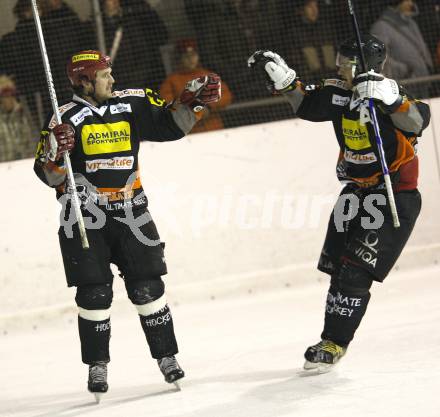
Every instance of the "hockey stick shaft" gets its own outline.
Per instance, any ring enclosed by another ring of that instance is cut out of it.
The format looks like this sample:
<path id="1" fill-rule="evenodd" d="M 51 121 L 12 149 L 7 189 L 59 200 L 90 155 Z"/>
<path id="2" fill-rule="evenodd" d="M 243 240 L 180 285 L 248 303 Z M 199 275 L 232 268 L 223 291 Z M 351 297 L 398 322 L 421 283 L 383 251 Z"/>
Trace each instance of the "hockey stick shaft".
<path id="1" fill-rule="evenodd" d="M 114 63 L 118 52 L 123 35 L 123 29 L 121 25 L 116 31 L 115 34 L 110 53 L 110 58 L 112 63 Z"/>
<path id="2" fill-rule="evenodd" d="M 51 103 L 57 125 L 62 123 L 61 116 L 59 111 L 57 98 L 47 52 L 36 0 L 31 0 L 32 4 L 33 14 L 36 27 L 43 62 L 46 76 Z M 89 247 L 84 221 L 80 208 L 80 204 L 78 196 L 69 154 L 66 150 L 63 154 L 64 162 L 66 168 L 68 181 L 71 190 L 72 202 L 78 223 L 82 246 L 84 249 L 88 249 Z"/>
<path id="3" fill-rule="evenodd" d="M 400 227 L 400 223 L 396 205 L 387 163 L 384 150 L 375 108 L 373 99 L 370 96 L 369 101 L 369 107 L 372 124 L 374 129 L 377 146 L 383 174 L 391 212 L 394 226 L 396 228 Z M 368 70 L 363 50 L 359 28 L 352 0 L 347 0 L 350 13 L 358 47 L 361 64 L 362 72 L 367 74 Z"/>

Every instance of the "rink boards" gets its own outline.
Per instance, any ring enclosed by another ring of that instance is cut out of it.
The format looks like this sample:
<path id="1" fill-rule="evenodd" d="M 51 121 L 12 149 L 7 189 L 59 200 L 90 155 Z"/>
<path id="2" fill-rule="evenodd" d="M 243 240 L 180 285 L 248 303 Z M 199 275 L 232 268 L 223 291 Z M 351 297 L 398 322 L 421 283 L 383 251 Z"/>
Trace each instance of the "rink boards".
<path id="1" fill-rule="evenodd" d="M 192 135 L 180 141 L 167 143 L 142 143 L 139 157 L 142 180 L 151 212 L 166 246 L 166 255 L 169 271 L 167 282 L 170 301 L 177 303 L 238 295 L 258 289 L 301 286 L 326 278 L 314 268 L 322 245 L 330 210 L 340 189 L 334 173 L 338 150 L 331 123 L 314 123 L 293 119 L 284 121 Z M 0 272 L 1 297 L 0 310 L 0 329 L 21 321 L 29 324 L 73 309 L 73 291 L 66 288 L 57 234 L 60 207 L 52 190 L 45 186 L 32 172 L 33 161 L 29 159 L 0 164 L 3 194 L 1 211 Z M 433 122 L 420 140 L 420 187 L 423 197 L 422 212 L 410 241 L 398 264 L 398 269 L 430 265 L 438 261 L 440 248 L 440 219 L 437 208 L 440 183 L 434 140 L 434 130 L 440 131 L 436 115 L 440 114 L 440 99 L 431 100 Z M 121 282 L 117 278 L 115 285 L 115 307 L 126 303 Z"/>

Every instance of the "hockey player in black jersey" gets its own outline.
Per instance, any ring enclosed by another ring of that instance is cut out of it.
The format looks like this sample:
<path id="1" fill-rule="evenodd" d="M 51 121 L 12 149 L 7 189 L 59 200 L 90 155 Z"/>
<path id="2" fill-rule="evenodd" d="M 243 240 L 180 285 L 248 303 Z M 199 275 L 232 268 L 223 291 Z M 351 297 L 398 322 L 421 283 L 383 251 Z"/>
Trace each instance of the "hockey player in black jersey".
<path id="1" fill-rule="evenodd" d="M 325 309 L 325 320 L 320 342 L 308 348 L 305 353 L 305 370 L 313 369 L 323 372 L 329 370 L 345 353 L 366 311 L 370 298 L 370 288 L 374 281 L 382 282 L 395 264 L 413 229 L 421 208 L 421 196 L 417 189 L 418 167 L 416 144 L 423 131 L 429 125 L 430 113 L 428 105 L 412 98 L 394 81 L 380 74 L 386 57 L 385 44 L 371 35 L 362 35 L 362 44 L 369 73 L 360 73 L 360 59 L 356 41 L 350 38 L 340 46 L 337 58 L 338 78 L 325 80 L 319 85 L 305 86 L 279 55 L 270 51 L 258 51 L 249 58 L 247 65 L 265 70 L 269 87 L 273 92 L 282 94 L 288 101 L 298 117 L 314 122 L 332 121 L 339 147 L 339 153 L 336 170 L 339 180 L 345 185 L 331 215 L 324 244 L 317 268 L 331 276 Z M 368 97 L 374 98 L 377 109 L 377 116 L 401 225 L 395 229 L 387 199 L 377 145 L 367 105 Z M 371 222 L 372 213 L 375 221 Z"/>
<path id="2" fill-rule="evenodd" d="M 35 161 L 34 169 L 39 178 L 47 185 L 56 189 L 59 201 L 63 203 L 59 239 L 68 286 L 77 287 L 75 300 L 79 309 L 78 323 L 81 345 L 82 361 L 89 366 L 88 390 L 96 394 L 107 392 L 107 364 L 110 360 L 109 349 L 113 274 L 110 268 L 111 262 L 117 266 L 124 281 L 128 297 L 137 309 L 152 357 L 156 360 L 167 382 L 172 383 L 183 377 L 184 373 L 174 357 L 178 351 L 170 309 L 167 303 L 162 276 L 167 273 L 162 243 L 149 213 L 139 174 L 138 153 L 141 141 L 173 141 L 186 136 L 201 116 L 205 104 L 219 100 L 221 96 L 221 79 L 215 74 L 208 74 L 204 77 L 189 81 L 179 99 L 169 105 L 152 90 L 145 87 L 112 92 L 114 80 L 109 57 L 97 51 L 87 50 L 73 55 L 68 62 L 67 71 L 74 94 L 72 100 L 59 108 L 63 124 L 58 125 L 51 114 L 42 130 Z M 86 250 L 82 248 L 78 226 L 71 210 L 63 154 L 68 150 L 82 207 L 90 248 Z"/>

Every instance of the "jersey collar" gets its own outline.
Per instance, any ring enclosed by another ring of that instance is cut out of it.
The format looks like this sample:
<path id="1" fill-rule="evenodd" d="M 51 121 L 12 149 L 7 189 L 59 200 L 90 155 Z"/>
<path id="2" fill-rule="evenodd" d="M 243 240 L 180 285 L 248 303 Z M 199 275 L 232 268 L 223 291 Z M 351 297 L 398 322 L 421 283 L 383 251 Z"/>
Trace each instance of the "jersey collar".
<path id="1" fill-rule="evenodd" d="M 98 108 L 92 105 L 92 104 L 80 97 L 75 94 L 73 96 L 73 101 L 78 102 L 88 107 L 93 111 L 98 114 L 102 117 L 107 109 L 108 107 L 107 105 L 101 106 Z"/>
<path id="2" fill-rule="evenodd" d="M 349 107 L 351 111 L 356 108 L 361 104 L 362 100 L 358 97 L 356 97 L 356 99 L 354 94 L 352 94 Z"/>

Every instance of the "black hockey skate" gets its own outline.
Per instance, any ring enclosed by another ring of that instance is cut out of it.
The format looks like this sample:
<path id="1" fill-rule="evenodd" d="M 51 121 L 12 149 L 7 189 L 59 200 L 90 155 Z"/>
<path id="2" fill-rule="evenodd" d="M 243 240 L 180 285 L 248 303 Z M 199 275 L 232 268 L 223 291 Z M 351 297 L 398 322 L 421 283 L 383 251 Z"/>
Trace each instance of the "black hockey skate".
<path id="1" fill-rule="evenodd" d="M 160 369 L 165 378 L 165 381 L 169 383 L 173 383 L 180 391 L 180 387 L 176 381 L 177 381 L 185 376 L 184 372 L 179 365 L 174 355 L 169 357 L 165 357 L 157 360 Z"/>
<path id="2" fill-rule="evenodd" d="M 95 396 L 96 402 L 99 403 L 102 395 L 108 391 L 107 376 L 107 364 L 104 362 L 96 362 L 89 366 L 88 388 L 89 392 L 93 393 Z"/>
<path id="3" fill-rule="evenodd" d="M 320 342 L 308 348 L 304 355 L 306 360 L 303 368 L 308 371 L 313 369 L 319 373 L 329 372 L 339 361 L 346 353 L 347 348 L 340 346 L 329 340 L 321 340 Z"/>

